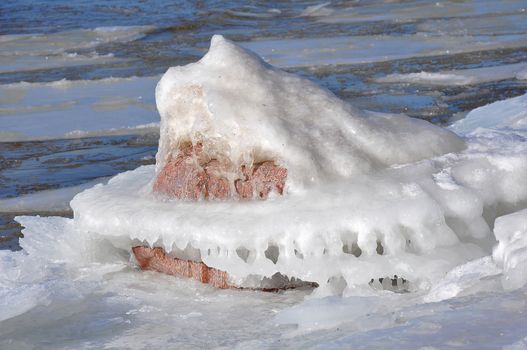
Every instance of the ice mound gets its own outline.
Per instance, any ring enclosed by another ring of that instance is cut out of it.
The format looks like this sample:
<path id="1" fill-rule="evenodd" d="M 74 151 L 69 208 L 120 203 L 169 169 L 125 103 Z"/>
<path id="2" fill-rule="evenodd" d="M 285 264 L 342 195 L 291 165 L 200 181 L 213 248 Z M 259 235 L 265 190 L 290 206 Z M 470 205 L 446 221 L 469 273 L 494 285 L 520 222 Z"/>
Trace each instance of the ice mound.
<path id="1" fill-rule="evenodd" d="M 183 271 L 204 280 L 220 276 L 220 285 L 254 288 L 266 281 L 271 289 L 276 279 L 292 278 L 318 285 L 317 293 L 347 295 L 373 291 L 367 284 L 373 279 L 396 275 L 406 282 L 404 292 L 425 288 L 452 269 L 471 260 L 490 255 L 494 240 L 492 233 L 495 218 L 527 207 L 527 134 L 521 129 L 493 128 L 468 130 L 464 138 L 428 123 L 403 116 L 360 111 L 309 81 L 273 68 L 254 55 L 219 36 L 214 36 L 209 53 L 197 63 L 169 69 L 156 88 L 156 100 L 161 117 L 160 145 L 156 164 L 120 174 L 104 185 L 98 185 L 77 195 L 71 203 L 74 214 L 72 226 L 80 237 L 95 237 L 127 252 L 137 246 L 162 248 L 170 257 L 186 261 L 186 265 L 176 261 L 166 265 L 167 271 Z M 238 188 L 264 184 L 262 200 L 247 201 Z M 483 122 L 493 117 L 489 107 L 480 112 Z M 160 255 L 158 261 L 165 261 L 166 256 Z M 145 266 L 156 261 L 142 261 Z"/>
<path id="2" fill-rule="evenodd" d="M 156 88 L 156 102 L 161 118 L 161 134 L 156 166 L 158 174 L 185 144 L 202 145 L 204 154 L 210 159 L 218 160 L 227 179 L 243 178 L 240 168 L 271 160 L 288 169 L 286 189 L 295 192 L 310 184 L 337 178 L 346 178 L 378 170 L 391 165 L 412 162 L 463 149 L 465 143 L 453 134 L 423 121 L 400 115 L 379 114 L 361 111 L 344 102 L 328 91 L 305 79 L 271 67 L 256 55 L 217 35 L 212 38 L 209 52 L 198 62 L 181 67 L 170 68 L 162 78 Z"/>
<path id="3" fill-rule="evenodd" d="M 524 286 L 527 282 L 527 208 L 520 211 L 504 216 L 498 218 L 495 223 L 494 231 L 496 238 L 499 242 L 493 253 L 493 259 L 502 266 L 504 271 L 504 277 L 502 281 L 504 287 L 508 289 L 515 289 Z"/>

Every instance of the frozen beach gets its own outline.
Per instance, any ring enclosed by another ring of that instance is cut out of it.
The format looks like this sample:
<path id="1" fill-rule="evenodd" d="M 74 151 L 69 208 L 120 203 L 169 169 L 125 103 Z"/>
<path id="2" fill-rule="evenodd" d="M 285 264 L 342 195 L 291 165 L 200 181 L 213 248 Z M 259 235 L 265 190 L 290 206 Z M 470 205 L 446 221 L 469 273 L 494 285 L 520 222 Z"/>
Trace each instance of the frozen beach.
<path id="1" fill-rule="evenodd" d="M 21 0 L 0 5 L 0 349 L 114 349 L 185 348 L 254 349 L 295 348 L 526 349 L 527 343 L 527 5 L 526 1 L 397 1 L 217 3 L 182 4 L 33 2 Z M 152 193 L 152 184 L 170 159 L 171 148 L 184 142 L 202 146 L 214 161 L 229 154 L 225 175 L 236 180 L 236 169 L 270 159 L 287 169 L 286 187 L 263 201 L 190 201 L 161 198 Z M 218 289 L 192 280 L 139 269 L 129 249 L 136 245 L 161 247 L 175 256 L 196 255 L 209 266 L 226 271 L 235 285 L 245 286 L 277 273 L 315 283 L 319 286 L 269 293 L 254 290 Z M 399 275 L 394 289 L 377 279 Z"/>

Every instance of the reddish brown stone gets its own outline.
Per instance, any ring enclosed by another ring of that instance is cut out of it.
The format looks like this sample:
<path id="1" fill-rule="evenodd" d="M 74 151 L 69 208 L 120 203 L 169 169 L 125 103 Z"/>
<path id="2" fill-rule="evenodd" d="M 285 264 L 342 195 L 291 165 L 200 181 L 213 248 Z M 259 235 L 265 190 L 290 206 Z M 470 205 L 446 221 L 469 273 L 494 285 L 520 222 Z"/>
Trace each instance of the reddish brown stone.
<path id="1" fill-rule="evenodd" d="M 132 251 L 141 269 L 146 270 L 150 270 L 172 275 L 190 278 L 194 279 L 203 283 L 207 283 L 214 287 L 222 289 L 230 289 L 228 288 L 256 290 L 268 292 L 273 292 L 300 287 L 308 287 L 317 288 L 318 284 L 311 282 L 307 282 L 297 281 L 279 288 L 244 288 L 234 285 L 229 282 L 229 276 L 227 272 L 214 268 L 208 267 L 204 262 L 197 262 L 175 258 L 168 256 L 162 247 L 153 248 L 141 246 L 132 247 Z"/>
<path id="2" fill-rule="evenodd" d="M 244 199 L 250 199 L 254 197 L 262 199 L 266 199 L 269 193 L 275 190 L 280 196 L 283 192 L 287 175 L 287 169 L 278 166 L 269 160 L 258 164 L 256 164 L 251 167 L 242 166 L 241 172 L 245 176 L 245 180 L 239 179 L 235 181 L 235 187 L 239 196 Z"/>
<path id="3" fill-rule="evenodd" d="M 202 144 L 182 146 L 175 158 L 170 159 L 158 175 L 154 183 L 154 191 L 174 198 L 191 200 L 206 199 L 224 200 L 230 198 L 253 199 L 253 198 L 266 199 L 272 191 L 282 195 L 287 175 L 287 169 L 277 166 L 273 161 L 267 161 L 248 166 L 242 165 L 238 172 L 244 178 L 236 179 L 232 185 L 224 175 L 228 165 L 222 164 L 216 159 L 208 159 L 204 153 Z M 233 194 L 231 188 L 235 190 Z"/>
<path id="4" fill-rule="evenodd" d="M 221 176 L 221 170 L 220 163 L 216 160 L 212 160 L 205 165 L 204 170 L 207 177 L 207 180 L 205 184 L 205 192 L 204 197 L 207 199 L 216 199 L 223 200 L 229 198 L 230 194 L 230 188 L 229 181 L 225 178 Z"/>
<path id="5" fill-rule="evenodd" d="M 234 286 L 230 285 L 228 281 L 228 273 L 208 266 L 202 262 L 197 262 L 169 257 L 161 247 L 152 248 L 140 246 L 132 247 L 132 251 L 141 269 L 146 270 L 151 270 L 161 272 L 166 274 L 180 276 L 194 279 L 221 289 L 233 288 Z"/>
<path id="6" fill-rule="evenodd" d="M 154 191 L 160 193 L 177 198 L 184 198 L 194 200 L 201 198 L 202 190 L 206 181 L 206 176 L 205 172 L 194 165 L 194 160 L 192 156 L 193 150 L 190 146 L 181 150 L 177 157 L 169 161 L 161 171 L 154 184 Z"/>

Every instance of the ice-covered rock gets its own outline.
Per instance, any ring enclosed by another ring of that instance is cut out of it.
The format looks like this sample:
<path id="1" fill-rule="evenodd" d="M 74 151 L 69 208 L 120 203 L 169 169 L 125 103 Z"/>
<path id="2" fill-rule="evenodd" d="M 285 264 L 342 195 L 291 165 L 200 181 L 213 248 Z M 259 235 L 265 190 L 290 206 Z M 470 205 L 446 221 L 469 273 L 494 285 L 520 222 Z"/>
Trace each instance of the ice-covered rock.
<path id="1" fill-rule="evenodd" d="M 503 286 L 508 289 L 515 289 L 524 286 L 527 282 L 527 209 L 525 209 L 514 213 L 497 218 L 495 224 L 494 231 L 496 238 L 499 242 L 495 248 L 493 254 L 494 260 L 503 267 L 504 273 L 504 277 L 502 280 Z"/>
<path id="2" fill-rule="evenodd" d="M 401 115 L 381 114 L 361 111 L 341 100 L 329 91 L 304 78 L 284 72 L 267 64 L 256 55 L 217 35 L 212 38 L 210 50 L 200 61 L 184 66 L 169 68 L 156 87 L 156 104 L 162 119 L 159 149 L 156 160 L 157 175 L 166 173 L 165 169 L 189 144 L 202 147 L 202 157 L 218 162 L 222 174 L 234 193 L 234 181 L 245 178 L 241 168 L 269 161 L 287 169 L 286 190 L 297 191 L 308 185 L 330 179 L 351 177 L 382 169 L 388 166 L 416 161 L 463 149 L 464 142 L 454 134 L 426 122 Z"/>
<path id="3" fill-rule="evenodd" d="M 227 273 L 225 282 L 231 285 L 252 288 L 276 276 L 317 283 L 319 295 L 356 293 L 358 284 L 367 287 L 372 278 L 397 275 L 410 283 L 411 288 L 421 289 L 461 264 L 490 254 L 494 239 L 491 228 L 496 217 L 524 209 L 527 201 L 527 144 L 524 129 L 493 124 L 492 105 L 479 110 L 480 125 L 495 125 L 482 131 L 471 130 L 462 138 L 447 130 L 405 116 L 360 111 L 307 80 L 271 67 L 253 54 L 216 35 L 209 52 L 197 63 L 171 69 L 163 76 L 156 90 L 156 100 L 161 117 L 161 134 L 156 166 L 145 166 L 116 176 L 105 185 L 98 185 L 77 195 L 72 201 L 75 229 L 87 236 L 102 237 L 114 247 L 128 251 L 135 246 L 160 247 L 175 261 L 167 260 L 160 270 L 180 271 L 182 260 Z M 252 197 L 268 198 L 264 201 L 243 201 L 231 199 Z M 165 199 L 159 193 L 185 200 Z M 512 109 L 515 99 L 503 103 Z"/>

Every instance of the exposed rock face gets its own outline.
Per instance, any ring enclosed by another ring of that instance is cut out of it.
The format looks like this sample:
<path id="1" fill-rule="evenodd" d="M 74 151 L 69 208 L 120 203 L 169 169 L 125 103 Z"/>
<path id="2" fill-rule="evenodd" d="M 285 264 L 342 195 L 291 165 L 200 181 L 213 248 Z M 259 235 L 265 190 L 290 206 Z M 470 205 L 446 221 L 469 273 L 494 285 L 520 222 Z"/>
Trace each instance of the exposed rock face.
<path id="1" fill-rule="evenodd" d="M 171 257 L 160 247 L 153 248 L 141 246 L 132 247 L 132 251 L 141 269 L 146 270 L 151 270 L 171 275 L 190 278 L 199 281 L 203 283 L 207 283 L 214 287 L 222 289 L 226 289 L 230 288 L 256 290 L 268 292 L 275 292 L 295 288 L 304 287 L 315 288 L 319 286 L 315 283 L 302 281 L 295 279 L 290 279 L 282 275 L 277 274 L 270 279 L 264 279 L 261 286 L 254 288 L 250 288 L 237 286 L 231 283 L 227 272 L 214 268 L 208 267 L 204 262 L 198 262 Z"/>
<path id="2" fill-rule="evenodd" d="M 241 287 L 253 288 L 296 285 L 298 278 L 311 279 L 310 263 L 297 262 L 297 254 L 280 254 L 280 263 L 267 257 L 263 237 L 267 240 L 267 247 L 287 235 L 288 247 L 295 247 L 298 216 L 309 222 L 305 231 L 310 239 L 300 239 L 302 247 L 299 259 L 318 263 L 318 242 L 325 242 L 326 225 L 322 228 L 315 218 L 305 214 L 320 209 L 310 204 L 318 202 L 320 188 L 327 204 L 336 199 L 335 219 L 340 223 L 331 222 L 329 231 L 346 229 L 354 233 L 359 229 L 361 237 L 349 237 L 353 240 L 398 227 L 398 213 L 364 226 L 362 213 L 371 210 L 362 208 L 355 199 L 368 196 L 370 191 L 362 188 L 364 182 L 379 199 L 372 204 L 372 210 L 388 207 L 384 198 L 384 187 L 393 188 L 402 200 L 407 200 L 404 187 L 399 191 L 399 181 L 388 177 L 370 181 L 371 175 L 396 165 L 406 164 L 462 150 L 466 147 L 465 142 L 455 134 L 424 121 L 397 115 L 362 111 L 341 100 L 329 91 L 306 79 L 282 71 L 269 65 L 256 55 L 219 36 L 214 36 L 208 53 L 199 61 L 186 66 L 172 67 L 163 76 L 156 87 L 156 105 L 160 115 L 160 135 L 152 190 L 155 194 L 189 202 L 239 200 L 241 205 L 214 205 L 226 215 L 218 215 L 217 230 L 209 228 L 206 239 L 220 246 L 229 241 L 229 251 L 237 250 L 248 231 L 259 237 L 243 244 L 251 245 L 256 257 L 264 256 L 275 264 L 275 268 L 264 269 L 260 258 L 254 265 L 254 271 L 233 268 L 228 258 L 203 259 L 219 270 L 209 269 L 204 263 L 188 261 L 175 250 L 170 252 L 179 258 L 168 257 L 160 248 L 134 248 L 142 267 L 162 272 L 190 277 L 206 282 L 219 276 L 217 284 L 228 286 L 228 276 Z M 168 247 L 180 239 L 189 242 L 202 235 L 200 226 L 207 221 L 207 210 L 198 203 L 176 203 L 179 212 L 160 213 L 168 218 L 162 224 L 167 240 L 162 242 L 143 240 L 151 246 L 157 244 Z M 268 199 L 274 195 L 283 195 L 284 191 L 292 194 L 317 195 L 297 204 L 310 209 L 297 211 L 284 204 L 294 218 L 277 226 L 272 216 L 266 219 L 244 213 L 243 201 Z M 324 191 L 326 185 L 346 181 L 354 182 L 355 177 L 361 179 L 350 187 L 357 190 L 346 195 Z M 449 228 L 440 226 L 442 241 L 451 243 L 456 240 Z M 152 223 L 151 238 L 159 234 L 158 223 Z M 320 272 L 318 283 L 329 284 L 327 276 Z M 369 238 L 360 249 L 370 252 Z M 199 251 L 207 251 L 202 240 L 198 239 Z M 327 214 L 334 210 L 331 205 L 322 205 Z M 424 227 L 428 227 L 429 215 L 423 215 Z M 403 236 L 393 247 L 402 249 Z M 427 247 L 434 243 L 435 239 L 424 239 Z M 420 218 L 411 221 L 412 225 L 421 226 Z M 436 207 L 435 203 L 422 200 L 425 205 Z M 242 259 L 239 264 L 250 264 Z M 192 217 L 201 217 L 193 222 Z"/>
<path id="3" fill-rule="evenodd" d="M 161 247 L 153 248 L 137 246 L 132 248 L 135 257 L 141 269 L 157 271 L 171 275 L 181 276 L 194 279 L 203 283 L 207 283 L 217 288 L 223 289 L 232 288 L 228 281 L 228 276 L 226 272 L 214 268 L 210 268 L 202 262 L 197 262 L 169 257 Z"/>
<path id="4" fill-rule="evenodd" d="M 245 166 L 241 166 L 241 171 L 245 178 L 243 179 L 238 179 L 234 182 L 236 191 L 239 196 L 244 199 L 249 199 L 255 197 L 266 199 L 270 192 L 275 191 L 279 194 L 282 195 L 287 175 L 287 169 L 279 167 L 269 160 L 249 167 Z"/>
<path id="5" fill-rule="evenodd" d="M 187 145 L 180 148 L 176 156 L 169 160 L 158 175 L 154 183 L 154 191 L 174 198 L 191 200 L 208 199 L 224 200 L 229 198 L 250 199 L 257 198 L 265 200 L 272 191 L 282 195 L 287 175 L 287 169 L 276 165 L 273 161 L 266 161 L 251 165 L 244 165 L 232 172 L 230 164 L 225 164 L 216 159 L 208 157 L 203 149 L 203 145 L 198 143 L 197 145 Z M 228 178 L 235 178 L 233 181 Z"/>

